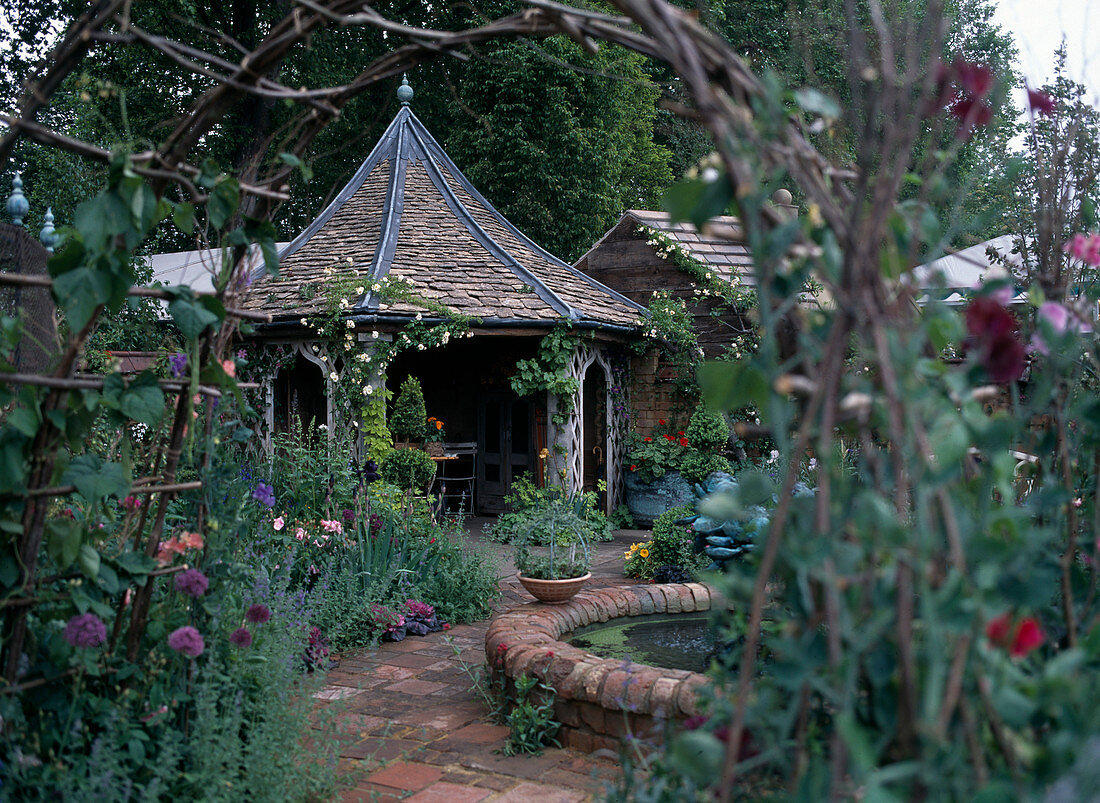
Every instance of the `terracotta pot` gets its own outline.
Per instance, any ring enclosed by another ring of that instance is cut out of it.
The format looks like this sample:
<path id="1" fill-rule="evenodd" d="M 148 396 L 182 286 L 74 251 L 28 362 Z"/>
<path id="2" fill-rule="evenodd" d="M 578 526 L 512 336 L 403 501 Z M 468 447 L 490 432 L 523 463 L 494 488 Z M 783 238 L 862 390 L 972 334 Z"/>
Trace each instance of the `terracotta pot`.
<path id="1" fill-rule="evenodd" d="M 590 571 L 581 577 L 553 580 L 548 580 L 532 578 L 517 573 L 517 577 L 526 590 L 539 601 L 549 604 L 561 604 L 567 601 L 577 594 L 591 576 Z"/>

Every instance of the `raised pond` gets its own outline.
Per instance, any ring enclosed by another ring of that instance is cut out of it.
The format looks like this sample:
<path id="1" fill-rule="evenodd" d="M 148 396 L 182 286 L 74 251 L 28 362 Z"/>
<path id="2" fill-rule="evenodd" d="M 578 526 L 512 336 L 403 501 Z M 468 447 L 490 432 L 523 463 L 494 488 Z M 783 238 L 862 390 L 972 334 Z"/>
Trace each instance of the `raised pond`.
<path id="1" fill-rule="evenodd" d="M 607 622 L 591 624 L 578 629 L 564 639 L 570 644 L 604 658 L 635 662 L 657 667 L 702 672 L 706 670 L 715 651 L 715 642 L 705 613 L 675 615 L 663 614 L 613 619 Z"/>

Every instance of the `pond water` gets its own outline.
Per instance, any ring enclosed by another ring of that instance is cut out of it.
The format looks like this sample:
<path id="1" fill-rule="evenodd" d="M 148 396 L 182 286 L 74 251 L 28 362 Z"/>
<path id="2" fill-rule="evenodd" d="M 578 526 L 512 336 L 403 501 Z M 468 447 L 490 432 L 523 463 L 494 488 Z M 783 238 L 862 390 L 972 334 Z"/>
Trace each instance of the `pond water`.
<path id="1" fill-rule="evenodd" d="M 653 666 L 699 672 L 706 670 L 715 651 L 715 641 L 710 629 L 706 612 L 691 614 L 659 614 L 637 617 L 624 617 L 586 626 L 575 631 L 565 639 L 570 644 L 605 658 L 628 660 Z"/>

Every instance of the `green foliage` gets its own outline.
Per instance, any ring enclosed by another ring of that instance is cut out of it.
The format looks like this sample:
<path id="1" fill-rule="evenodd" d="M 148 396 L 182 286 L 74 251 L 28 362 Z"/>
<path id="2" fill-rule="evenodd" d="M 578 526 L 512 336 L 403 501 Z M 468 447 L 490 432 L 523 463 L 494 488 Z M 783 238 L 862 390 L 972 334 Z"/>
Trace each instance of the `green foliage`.
<path id="1" fill-rule="evenodd" d="M 572 332 L 569 323 L 560 323 L 540 340 L 538 354 L 535 358 L 519 360 L 510 381 L 514 392 L 522 397 L 545 391 L 557 396 L 559 403 L 559 415 L 563 415 L 572 410 L 578 386 L 577 380 L 566 370 L 578 341 L 578 336 Z"/>
<path id="2" fill-rule="evenodd" d="M 662 513 L 654 522 L 651 535 L 651 553 L 658 566 L 665 565 L 679 566 L 689 570 L 694 569 L 700 560 L 693 550 L 694 533 L 690 525 L 677 523 L 681 520 L 690 517 L 695 513 L 692 507 L 681 506 Z"/>
<path id="3" fill-rule="evenodd" d="M 731 471 L 730 461 L 722 455 L 695 450 L 691 450 L 684 457 L 680 465 L 680 473 L 686 481 L 693 485 L 705 482 L 710 475 L 716 472 L 727 473 Z"/>
<path id="4" fill-rule="evenodd" d="M 480 621 L 490 617 L 494 603 L 500 596 L 499 580 L 500 572 L 492 553 L 483 548 L 478 548 L 466 541 L 460 532 L 444 532 L 436 541 L 437 564 L 434 571 L 421 577 L 416 586 L 417 598 L 433 605 L 442 620 L 453 623 Z"/>
<path id="5" fill-rule="evenodd" d="M 426 432 L 427 416 L 421 385 L 416 377 L 408 376 L 402 384 L 396 400 L 390 422 L 391 429 L 399 440 L 412 441 L 423 441 Z"/>
<path id="6" fill-rule="evenodd" d="M 707 408 L 705 404 L 700 404 L 693 413 L 685 434 L 691 444 L 697 449 L 709 451 L 719 451 L 725 448 L 729 439 L 729 429 L 722 415 Z"/>
<path id="7" fill-rule="evenodd" d="M 505 500 L 511 509 L 500 516 L 486 533 L 495 540 L 507 543 L 521 536 L 541 544 L 549 543 L 550 535 L 542 520 L 542 514 L 551 507 L 560 503 L 568 507 L 578 519 L 584 522 L 585 539 L 590 542 L 612 540 L 610 523 L 599 508 L 598 495 L 594 492 L 587 492 L 574 496 L 568 496 L 561 487 L 552 485 L 537 488 L 529 477 L 524 476 L 516 480 Z"/>
<path id="8" fill-rule="evenodd" d="M 380 473 L 383 479 L 397 487 L 421 494 L 426 492 L 436 473 L 436 464 L 426 452 L 415 448 L 394 449 L 387 453 L 380 465 Z"/>
<path id="9" fill-rule="evenodd" d="M 544 746 L 561 746 L 556 737 L 560 724 L 554 718 L 554 704 L 556 693 L 552 686 L 534 676 L 523 675 L 515 679 L 515 691 L 514 700 L 504 719 L 510 731 L 508 741 L 503 749 L 505 755 L 512 756 L 522 753 L 540 755 Z"/>
<path id="10" fill-rule="evenodd" d="M 374 394 L 362 409 L 360 431 L 362 435 L 365 458 L 380 463 L 393 445 L 393 438 L 386 421 L 386 407 L 390 392 L 383 387 Z"/>
<path id="11" fill-rule="evenodd" d="M 538 507 L 527 509 L 525 518 L 512 524 L 516 528 L 508 534 L 516 546 L 514 562 L 518 571 L 526 576 L 538 579 L 562 579 L 582 576 L 587 572 L 590 560 L 589 543 L 590 524 L 567 499 L 558 498 Z"/>
<path id="12" fill-rule="evenodd" d="M 302 430 L 298 421 L 292 420 L 290 432 L 273 435 L 273 456 L 270 475 L 277 499 L 276 509 L 289 519 L 318 517 L 335 519 L 345 508 L 350 507 L 357 480 L 349 455 L 351 433 L 339 429 L 330 435 L 323 429 Z"/>
<path id="13" fill-rule="evenodd" d="M 628 507 L 624 504 L 619 504 L 608 518 L 608 522 L 611 529 L 615 530 L 624 529 L 632 529 L 636 526 Z"/>

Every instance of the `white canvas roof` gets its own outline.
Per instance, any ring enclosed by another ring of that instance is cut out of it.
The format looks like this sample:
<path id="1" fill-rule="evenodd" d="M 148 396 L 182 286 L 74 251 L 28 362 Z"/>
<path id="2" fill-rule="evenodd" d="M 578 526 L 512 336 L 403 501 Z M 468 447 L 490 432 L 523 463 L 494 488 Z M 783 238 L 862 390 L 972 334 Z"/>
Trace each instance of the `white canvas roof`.
<path id="1" fill-rule="evenodd" d="M 943 288 L 949 291 L 942 299 L 949 304 L 964 304 L 968 292 L 991 280 L 1012 278 L 1005 265 L 994 262 L 990 257 L 991 250 L 1004 259 L 1008 265 L 1014 268 L 1023 264 L 1020 255 L 1012 252 L 1017 237 L 1013 235 L 1003 235 L 911 269 L 909 276 L 921 289 L 932 290 Z M 1023 303 L 1027 300 L 1023 293 L 1013 298 L 1011 304 Z M 918 303 L 924 303 L 930 298 L 926 294 Z"/>
<path id="2" fill-rule="evenodd" d="M 222 255 L 219 249 L 204 249 L 151 255 L 142 258 L 152 270 L 154 281 L 168 286 L 185 285 L 197 292 L 212 292 L 214 288 L 213 282 L 214 276 L 221 265 Z M 250 273 L 262 263 L 262 255 L 257 247 L 253 246 L 249 258 L 248 272 Z M 275 243 L 277 251 L 281 251 L 288 243 Z"/>

